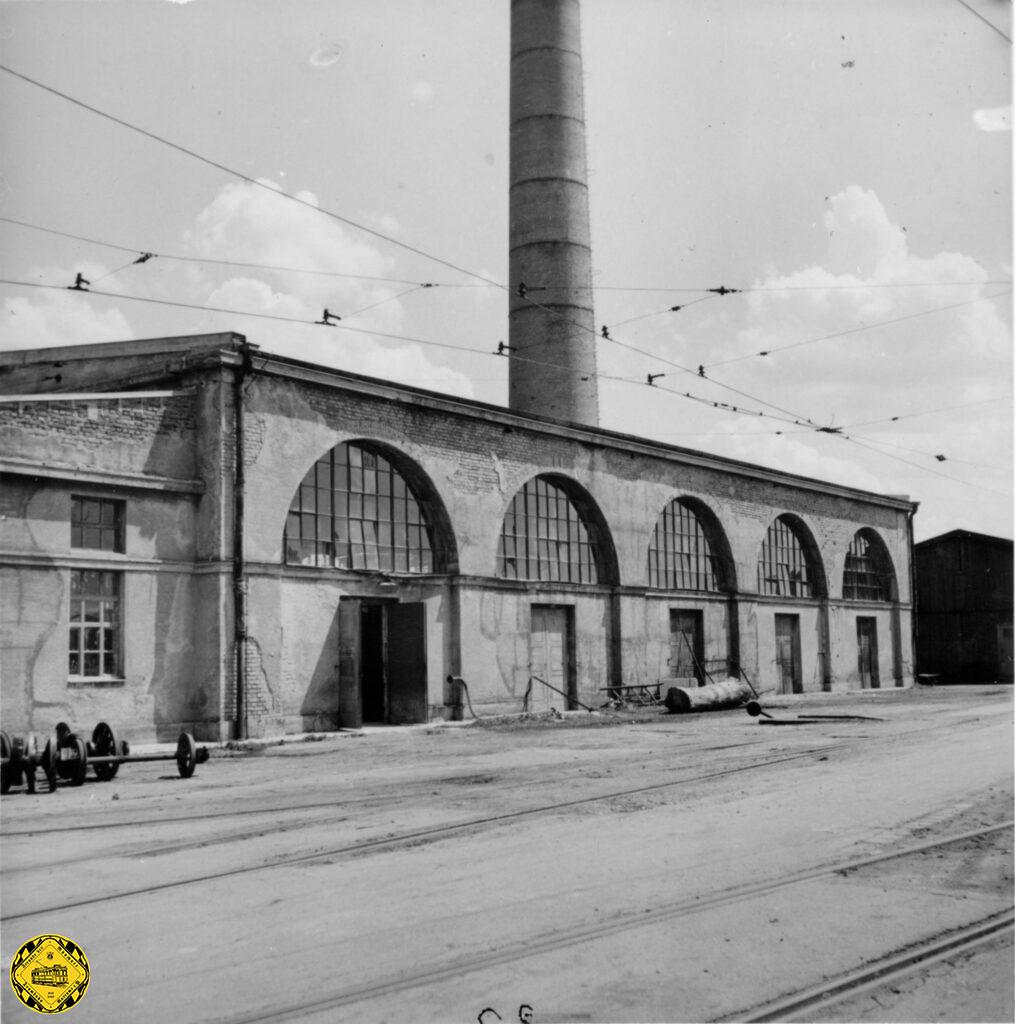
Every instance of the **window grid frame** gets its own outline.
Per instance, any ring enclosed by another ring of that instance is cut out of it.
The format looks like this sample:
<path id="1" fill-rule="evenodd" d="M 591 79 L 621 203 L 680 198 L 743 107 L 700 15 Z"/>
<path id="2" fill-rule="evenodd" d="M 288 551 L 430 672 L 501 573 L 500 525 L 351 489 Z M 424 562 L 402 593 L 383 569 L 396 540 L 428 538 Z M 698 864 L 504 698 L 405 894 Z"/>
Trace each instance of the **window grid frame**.
<path id="1" fill-rule="evenodd" d="M 497 575 L 504 579 L 596 585 L 599 581 L 600 551 L 592 530 L 571 498 L 563 488 L 542 477 L 535 477 L 525 483 L 513 497 L 502 522 L 497 555 Z"/>
<path id="2" fill-rule="evenodd" d="M 760 594 L 770 596 L 786 596 L 800 598 L 812 598 L 816 596 L 810 563 L 802 541 L 794 528 L 781 515 L 769 527 L 762 545 L 757 567 L 758 590 Z"/>
<path id="3" fill-rule="evenodd" d="M 107 551 L 121 554 L 125 552 L 125 500 L 96 496 L 71 494 L 70 545 L 72 549 Z M 86 543 L 89 538 L 97 535 L 97 543 Z"/>
<path id="4" fill-rule="evenodd" d="M 853 537 L 846 555 L 843 574 L 843 596 L 844 600 L 890 602 L 894 573 L 887 564 L 887 557 L 881 546 L 862 531 L 858 531 Z"/>
<path id="5" fill-rule="evenodd" d="M 702 521 L 692 508 L 680 499 L 674 499 L 665 508 L 657 521 L 649 546 L 648 555 L 649 588 L 657 589 L 703 592 L 721 592 L 721 567 Z"/>
<path id="6" fill-rule="evenodd" d="M 69 634 L 68 651 L 68 676 L 74 682 L 90 682 L 123 679 L 122 645 L 123 573 L 118 571 L 91 569 L 72 569 L 70 580 Z M 93 643 L 89 637 L 90 633 L 95 638 Z"/>
<path id="7" fill-rule="evenodd" d="M 370 446 L 344 441 L 316 461 L 301 482 L 288 512 L 283 536 L 285 564 L 305 565 L 365 572 L 423 574 L 434 573 L 436 561 L 433 529 L 418 493 L 390 458 Z"/>

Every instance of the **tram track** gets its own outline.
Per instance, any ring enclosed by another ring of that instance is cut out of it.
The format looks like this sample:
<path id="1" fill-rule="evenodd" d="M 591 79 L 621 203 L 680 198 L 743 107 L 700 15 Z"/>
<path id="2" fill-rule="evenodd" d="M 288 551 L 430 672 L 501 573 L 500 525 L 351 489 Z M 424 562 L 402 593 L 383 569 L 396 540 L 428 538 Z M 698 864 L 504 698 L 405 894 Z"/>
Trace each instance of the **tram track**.
<path id="1" fill-rule="evenodd" d="M 745 1010 L 719 1018 L 716 1022 L 735 1021 L 747 1024 L 776 1021 L 813 1020 L 815 1013 L 828 1010 L 852 998 L 879 990 L 892 983 L 900 981 L 936 963 L 958 955 L 972 952 L 995 941 L 998 937 L 1015 932 L 1015 911 L 1010 908 L 986 917 L 966 927 L 950 930 L 879 958 L 858 969 Z"/>
<path id="2" fill-rule="evenodd" d="M 45 906 L 0 916 L 1 923 L 134 897 L 288 866 L 362 855 L 441 841 L 446 838 L 475 833 L 485 829 L 531 817 L 558 812 L 585 805 L 638 795 L 825 755 L 846 745 L 841 743 L 814 747 L 777 757 L 771 757 L 718 770 L 680 777 L 646 785 L 602 793 L 433 826 L 392 835 L 380 836 L 331 848 L 305 853 L 282 855 L 270 861 L 201 874 L 182 879 L 64 902 L 57 906 Z M 131 856 L 138 857 L 173 852 L 180 844 L 159 844 L 146 851 L 132 851 Z M 108 859 L 108 852 L 73 859 L 76 865 Z M 6 876 L 38 870 L 37 866 L 4 871 Z M 59 867 L 61 862 L 46 862 L 45 868 Z"/>
<path id="3" fill-rule="evenodd" d="M 552 930 L 472 956 L 463 955 L 342 988 L 314 999 L 216 1018 L 214 1024 L 267 1024 L 295 1020 L 426 986 L 457 980 L 465 975 L 564 950 L 569 947 L 677 919 L 703 913 L 836 874 L 844 875 L 858 870 L 1012 829 L 1015 821 L 1006 822 L 936 839 L 885 853 L 823 864 L 774 879 L 728 888 L 712 894 L 663 901 L 650 908 L 639 907 L 617 913 L 609 919 L 563 931 Z M 943 958 L 987 940 L 1011 927 L 1013 914 L 1007 907 L 959 931 L 941 934 L 919 941 L 908 951 L 883 960 L 881 978 L 885 979 L 891 970 L 901 971 L 933 957 Z M 804 999 L 837 993 L 840 1000 L 859 990 L 861 972 L 854 973 L 786 998 L 791 1002 L 796 999 L 805 1012 Z M 766 1003 L 758 1017 L 724 1016 L 720 1020 L 779 1020 L 782 1009 L 775 1008 L 770 1016 Z M 866 972 L 874 981 L 877 965 L 873 963 Z"/>

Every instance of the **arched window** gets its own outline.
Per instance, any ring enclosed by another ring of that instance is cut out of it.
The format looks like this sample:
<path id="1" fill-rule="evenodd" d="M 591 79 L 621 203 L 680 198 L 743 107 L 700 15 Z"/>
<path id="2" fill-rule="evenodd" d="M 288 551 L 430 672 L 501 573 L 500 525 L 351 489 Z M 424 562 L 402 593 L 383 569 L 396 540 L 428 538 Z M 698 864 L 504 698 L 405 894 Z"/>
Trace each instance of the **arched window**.
<path id="1" fill-rule="evenodd" d="M 383 572 L 429 573 L 435 571 L 433 532 L 422 507 L 420 497 L 411 484 L 382 453 L 366 445 L 351 442 L 338 445 L 316 462 L 302 481 L 288 513 L 284 537 L 286 563 Z"/>
<path id="2" fill-rule="evenodd" d="M 673 590 L 706 591 L 712 592 L 726 589 L 724 568 L 718 552 L 714 550 L 706 524 L 689 502 L 675 498 L 664 510 L 655 527 L 648 550 L 648 578 L 650 587 Z"/>
<path id="3" fill-rule="evenodd" d="M 846 556 L 843 580 L 843 597 L 848 600 L 892 601 L 895 578 L 889 555 L 881 538 L 870 529 L 862 529 L 855 534 Z"/>
<path id="4" fill-rule="evenodd" d="M 504 519 L 498 551 L 497 571 L 499 576 L 509 579 L 543 580 L 576 583 L 597 583 L 599 579 L 600 551 L 585 520 L 566 492 L 559 486 L 541 476 L 529 481 L 515 495 Z"/>
<path id="5" fill-rule="evenodd" d="M 820 579 L 815 579 L 814 567 L 805 549 L 803 532 L 787 516 L 780 516 L 770 526 L 762 546 L 758 564 L 758 590 L 761 594 L 777 596 L 815 597 L 820 587 Z"/>

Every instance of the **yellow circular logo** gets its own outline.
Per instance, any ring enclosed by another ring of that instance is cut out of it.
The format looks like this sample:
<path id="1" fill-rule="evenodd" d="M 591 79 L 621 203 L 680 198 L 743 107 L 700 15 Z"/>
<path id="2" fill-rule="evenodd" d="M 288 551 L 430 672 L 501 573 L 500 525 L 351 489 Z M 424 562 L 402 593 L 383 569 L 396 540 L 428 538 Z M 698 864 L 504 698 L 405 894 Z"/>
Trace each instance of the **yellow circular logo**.
<path id="1" fill-rule="evenodd" d="M 89 982 L 90 970 L 83 950 L 72 941 L 57 934 L 44 934 L 33 938 L 22 945 L 13 958 L 10 971 L 11 983 L 18 998 L 31 1009 L 41 1013 L 60 1013 L 74 1006 L 83 998 Z"/>

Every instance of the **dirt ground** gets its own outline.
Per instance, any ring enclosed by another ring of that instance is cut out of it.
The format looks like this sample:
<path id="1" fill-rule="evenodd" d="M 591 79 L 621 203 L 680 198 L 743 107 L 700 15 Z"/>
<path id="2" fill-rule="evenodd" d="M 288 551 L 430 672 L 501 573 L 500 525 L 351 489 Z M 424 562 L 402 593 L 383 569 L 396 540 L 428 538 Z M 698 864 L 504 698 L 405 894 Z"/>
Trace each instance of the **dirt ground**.
<path id="1" fill-rule="evenodd" d="M 68 936 L 83 947 L 92 971 L 88 991 L 67 1020 L 409 1022 L 748 1020 L 764 1004 L 1012 909 L 1012 829 L 1012 806 L 1012 688 L 984 685 L 774 698 L 764 704 L 780 725 L 736 711 L 681 716 L 647 711 L 367 730 L 299 742 L 216 750 L 191 779 L 181 780 L 173 763 L 124 764 L 115 780 L 31 796 L 14 790 L 2 800 L 2 952 L 9 962 L 22 942 L 45 932 Z M 973 950 L 956 953 L 805 1019 L 885 1021 L 1013 1021 L 1011 928 Z M 6 1022 L 38 1020 L 6 984 L 1 1008 Z"/>

